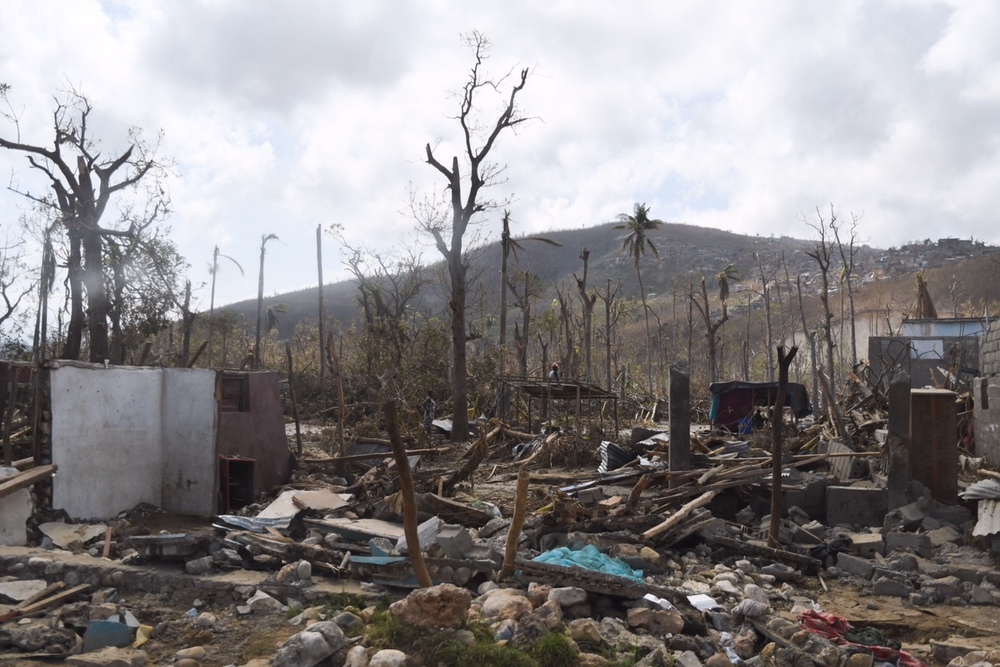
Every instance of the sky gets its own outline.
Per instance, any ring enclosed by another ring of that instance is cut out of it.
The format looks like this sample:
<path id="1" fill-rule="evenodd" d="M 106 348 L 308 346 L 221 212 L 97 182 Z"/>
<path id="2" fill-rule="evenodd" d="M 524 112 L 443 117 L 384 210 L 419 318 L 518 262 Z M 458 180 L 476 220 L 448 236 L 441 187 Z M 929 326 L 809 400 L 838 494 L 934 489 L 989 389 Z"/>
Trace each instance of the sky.
<path id="1" fill-rule="evenodd" d="M 0 4 L 0 81 L 11 86 L 8 98 L 25 143 L 50 144 L 53 100 L 70 87 L 86 95 L 93 105 L 91 132 L 109 153 L 124 149 L 129 126 L 141 127 L 149 139 L 163 132 L 159 155 L 173 160 L 171 236 L 189 262 L 199 304 L 208 307 L 208 270 L 214 246 L 243 265 L 244 276 L 231 264 L 220 268 L 216 304 L 256 297 L 260 238 L 275 233 L 281 241 L 268 243 L 265 294 L 272 295 L 316 284 L 316 226 L 341 225 L 346 243 L 390 256 L 415 249 L 429 262 L 440 258 L 411 215 L 411 201 L 442 193 L 443 178 L 424 161 L 426 143 L 446 165 L 461 151 L 457 97 L 474 61 L 461 35 L 480 30 L 493 45 L 484 70 L 496 79 L 528 69 L 527 83 L 516 100 L 527 121 L 502 136 L 491 154 L 505 177 L 486 196 L 509 204 L 514 235 L 601 225 L 643 201 L 657 219 L 753 234 L 810 238 L 813 233 L 803 221 L 832 206 L 844 220 L 860 215 L 859 238 L 879 248 L 951 236 L 1000 243 L 1000 4 L 992 0 L 722 0 L 677 1 L 511 0 L 501 3 L 430 0 L 169 0 L 3 0 Z M 21 156 L 0 150 L 0 185 L 43 185 Z M 324 280 L 345 278 L 339 240 L 324 236 Z M 0 226 L 16 225 L 25 201 L 5 188 L 0 191 Z M 501 211 L 484 215 L 477 237 L 482 243 L 498 238 Z M 483 98 L 481 124 L 495 122 L 497 97 Z M 506 78 L 497 90 L 505 100 L 515 79 Z M 12 139 L 13 127 L 0 118 L 0 136 Z"/>

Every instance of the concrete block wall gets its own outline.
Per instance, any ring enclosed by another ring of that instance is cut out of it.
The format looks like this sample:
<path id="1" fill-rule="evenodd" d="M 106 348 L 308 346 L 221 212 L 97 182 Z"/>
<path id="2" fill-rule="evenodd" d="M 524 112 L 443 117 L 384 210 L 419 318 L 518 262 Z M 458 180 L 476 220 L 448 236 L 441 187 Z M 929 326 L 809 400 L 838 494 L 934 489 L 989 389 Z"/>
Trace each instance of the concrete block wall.
<path id="1" fill-rule="evenodd" d="M 1000 320 L 992 323 L 987 331 L 980 339 L 980 377 L 973 380 L 973 387 L 976 451 L 977 455 L 985 457 L 992 465 L 1000 466 Z"/>

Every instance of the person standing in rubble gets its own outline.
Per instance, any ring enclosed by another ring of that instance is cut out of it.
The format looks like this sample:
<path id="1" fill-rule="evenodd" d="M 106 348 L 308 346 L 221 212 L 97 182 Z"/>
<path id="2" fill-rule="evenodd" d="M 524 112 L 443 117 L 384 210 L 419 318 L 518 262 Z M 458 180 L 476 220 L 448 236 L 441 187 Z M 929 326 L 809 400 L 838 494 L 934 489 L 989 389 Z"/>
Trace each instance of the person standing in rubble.
<path id="1" fill-rule="evenodd" d="M 431 431 L 436 411 L 436 403 L 434 399 L 434 395 L 432 390 L 428 390 L 426 399 L 420 404 L 423 416 L 423 426 L 426 434 L 430 436 Z"/>
<path id="2" fill-rule="evenodd" d="M 549 372 L 548 376 L 548 380 L 553 381 L 559 381 L 559 367 L 558 363 L 553 363 Z"/>

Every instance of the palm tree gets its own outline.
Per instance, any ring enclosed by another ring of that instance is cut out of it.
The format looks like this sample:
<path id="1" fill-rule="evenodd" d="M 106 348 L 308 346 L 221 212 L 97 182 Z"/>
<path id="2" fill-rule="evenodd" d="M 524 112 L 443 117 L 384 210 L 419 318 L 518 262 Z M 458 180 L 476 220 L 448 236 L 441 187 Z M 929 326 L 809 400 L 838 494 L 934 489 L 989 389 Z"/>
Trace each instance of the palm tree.
<path id="1" fill-rule="evenodd" d="M 246 276 L 241 266 L 234 258 L 220 253 L 221 252 L 217 244 L 214 248 L 212 265 L 208 268 L 212 277 L 210 303 L 209 328 L 207 355 L 209 366 L 212 362 L 212 340 L 215 327 L 214 314 L 214 300 L 217 274 L 219 267 L 218 259 L 221 257 L 227 259 L 237 266 L 242 275 Z"/>
<path id="2" fill-rule="evenodd" d="M 254 353 L 254 368 L 260 368 L 261 324 L 261 320 L 263 301 L 264 275 L 264 262 L 266 250 L 266 244 L 272 240 L 280 240 L 277 235 L 273 234 L 262 235 L 262 240 L 260 248 L 260 262 L 258 288 L 257 311 Z"/>
<path id="3" fill-rule="evenodd" d="M 741 279 L 739 271 L 734 264 L 729 264 L 720 272 L 716 276 L 719 289 L 719 295 L 724 311 L 727 307 L 727 303 L 730 292 L 730 283 L 739 283 Z"/>
<path id="4" fill-rule="evenodd" d="M 658 260 L 660 258 L 656 247 L 646 234 L 657 229 L 662 225 L 662 221 L 649 218 L 649 208 L 644 204 L 635 203 L 632 215 L 623 213 L 618 216 L 619 224 L 614 228 L 628 230 L 628 234 L 624 239 L 622 248 L 633 260 L 636 271 L 645 319 L 646 361 L 649 392 L 653 392 L 651 354 L 649 330 L 649 310 L 641 275 L 640 265 L 642 257 L 648 248 Z"/>

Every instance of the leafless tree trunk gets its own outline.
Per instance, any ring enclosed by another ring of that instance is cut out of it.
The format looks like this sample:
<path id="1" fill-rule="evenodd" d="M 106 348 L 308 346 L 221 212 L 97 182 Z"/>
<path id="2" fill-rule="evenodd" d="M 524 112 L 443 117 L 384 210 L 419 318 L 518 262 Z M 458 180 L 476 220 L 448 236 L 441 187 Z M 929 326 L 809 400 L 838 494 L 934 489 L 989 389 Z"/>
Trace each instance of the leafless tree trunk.
<path id="1" fill-rule="evenodd" d="M 583 307 L 583 341 L 585 364 L 585 379 L 590 382 L 592 375 L 592 327 L 593 311 L 597 297 L 596 293 L 587 294 L 587 281 L 589 252 L 585 247 L 581 253 L 580 258 L 583 262 L 582 278 L 574 274 Z"/>
<path id="2" fill-rule="evenodd" d="M 606 382 L 606 389 L 613 392 L 612 371 L 612 352 L 613 324 L 617 322 L 617 312 L 613 318 L 615 300 L 620 293 L 621 285 L 620 280 L 612 290 L 612 280 L 609 276 L 607 279 L 607 287 L 603 295 L 599 290 L 595 293 L 603 301 L 605 308 L 605 326 L 604 331 L 606 358 L 605 360 Z"/>
<path id="3" fill-rule="evenodd" d="M 833 230 L 843 267 L 842 279 L 846 283 L 849 306 L 849 320 L 851 345 L 851 369 L 855 368 L 858 362 L 856 328 L 856 317 L 853 278 L 855 266 L 855 258 L 860 249 L 856 247 L 858 222 L 862 216 L 853 214 L 850 229 L 850 233 L 846 249 L 840 238 L 838 227 L 832 219 L 829 227 Z"/>
<path id="4" fill-rule="evenodd" d="M 498 89 L 504 80 L 492 80 L 483 73 L 482 68 L 489 51 L 489 43 L 482 34 L 475 32 L 468 36 L 469 45 L 473 48 L 475 61 L 463 88 L 458 117 L 469 174 L 463 180 L 459 158 L 454 156 L 449 167 L 437 159 L 430 144 L 425 144 L 426 162 L 445 178 L 450 198 L 450 244 L 446 242 L 439 215 L 417 215 L 423 227 L 434 239 L 436 247 L 445 259 L 449 274 L 452 344 L 454 370 L 453 383 L 453 419 L 452 442 L 461 442 L 468 438 L 468 407 L 466 305 L 467 288 L 463 244 L 465 233 L 474 216 L 498 204 L 479 200 L 482 188 L 494 183 L 501 168 L 486 161 L 499 135 L 505 130 L 512 129 L 526 120 L 516 107 L 516 99 L 526 83 L 529 69 L 522 69 L 503 109 L 480 146 L 476 146 L 476 130 L 483 125 L 474 115 L 480 91 Z M 463 189 L 467 185 L 467 191 L 463 201 Z"/>
<path id="5" fill-rule="evenodd" d="M 718 381 L 718 370 L 717 366 L 719 341 L 719 330 L 729 319 L 728 307 L 725 301 L 722 302 L 722 315 L 718 320 L 712 321 L 705 279 L 701 278 L 700 302 L 693 293 L 690 298 L 694 305 L 701 314 L 706 327 L 706 340 L 708 347 L 709 381 L 714 382 Z"/>
<path id="6" fill-rule="evenodd" d="M 830 394 L 835 400 L 837 382 L 834 364 L 834 343 L 832 335 L 832 321 L 833 317 L 829 302 L 829 275 L 832 258 L 831 253 L 831 245 L 826 236 L 826 223 L 817 207 L 818 223 L 814 225 L 810 224 L 818 233 L 819 237 L 812 252 L 805 253 L 816 261 L 820 271 L 822 283 L 820 294 L 820 298 L 824 311 L 824 319 L 822 327 L 826 344 L 826 363 L 830 385 Z M 837 219 L 831 204 L 831 217 L 829 224 L 834 225 Z"/>
<path id="7" fill-rule="evenodd" d="M 325 386 L 325 379 L 327 363 L 324 349 L 325 341 L 325 313 L 324 290 L 323 264 L 322 241 L 322 224 L 318 224 L 316 230 L 317 260 L 318 286 L 318 323 L 319 367 L 319 387 L 321 395 Z"/>

